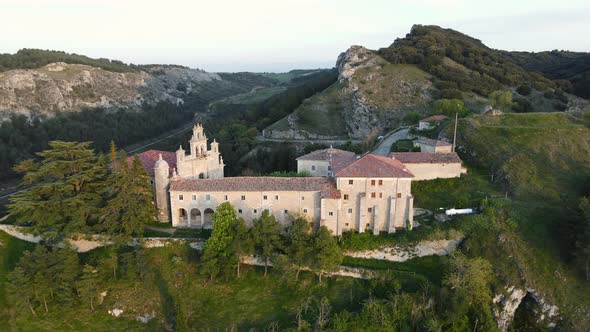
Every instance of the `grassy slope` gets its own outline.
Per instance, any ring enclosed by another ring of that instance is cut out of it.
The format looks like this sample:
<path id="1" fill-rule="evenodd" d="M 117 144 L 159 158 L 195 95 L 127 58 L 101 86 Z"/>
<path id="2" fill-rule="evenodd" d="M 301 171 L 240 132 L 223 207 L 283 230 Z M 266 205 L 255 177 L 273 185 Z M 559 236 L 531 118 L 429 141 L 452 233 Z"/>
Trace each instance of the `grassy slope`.
<path id="1" fill-rule="evenodd" d="M 417 66 L 408 64 L 390 64 L 383 60 L 383 65 L 376 67 L 368 67 L 362 68 L 356 71 L 352 78 L 359 88 L 360 91 L 370 105 L 381 111 L 387 111 L 403 109 L 412 109 L 422 107 L 430 100 L 424 96 L 423 91 L 429 88 L 431 75 L 418 68 Z"/>
<path id="2" fill-rule="evenodd" d="M 507 226 L 491 233 L 484 233 L 469 245 L 472 251 L 489 259 L 499 268 L 535 288 L 572 315 L 589 310 L 590 304 L 587 295 L 590 290 L 588 284 L 577 277 L 572 265 L 564 263 L 563 257 L 565 244 L 560 242 L 559 231 L 568 216 L 569 209 L 577 205 L 583 188 L 590 180 L 590 112 L 578 113 L 548 113 L 506 114 L 498 117 L 482 116 L 465 119 L 460 123 L 459 145 L 464 149 L 463 158 L 469 162 L 496 175 L 496 180 L 510 190 L 512 201 L 508 206 L 506 215 L 497 215 L 495 219 L 504 219 Z"/>
<path id="3" fill-rule="evenodd" d="M 231 104 L 252 104 L 260 102 L 269 98 L 274 95 L 286 90 L 286 88 L 281 86 L 270 87 L 258 88 L 249 92 L 244 93 L 231 96 L 214 103 L 216 104 L 220 103 Z"/>
<path id="4" fill-rule="evenodd" d="M 294 112 L 299 117 L 298 128 L 315 134 L 326 135 L 344 136 L 347 134 L 345 122 L 341 112 L 343 108 L 350 107 L 350 95 L 344 92 L 340 83 L 336 82 L 323 91 L 305 100 Z M 269 126 L 269 129 L 276 130 L 284 130 L 288 129 L 288 123 L 286 117 Z"/>
<path id="5" fill-rule="evenodd" d="M 467 150 L 465 157 L 470 161 L 495 172 L 505 180 L 516 194 L 524 198 L 528 195 L 544 197 L 554 199 L 564 194 L 574 195 L 579 192 L 583 179 L 590 175 L 590 112 L 584 113 L 547 113 L 507 114 L 497 117 L 481 116 L 467 119 L 460 122 L 459 139 L 458 143 L 465 146 Z"/>

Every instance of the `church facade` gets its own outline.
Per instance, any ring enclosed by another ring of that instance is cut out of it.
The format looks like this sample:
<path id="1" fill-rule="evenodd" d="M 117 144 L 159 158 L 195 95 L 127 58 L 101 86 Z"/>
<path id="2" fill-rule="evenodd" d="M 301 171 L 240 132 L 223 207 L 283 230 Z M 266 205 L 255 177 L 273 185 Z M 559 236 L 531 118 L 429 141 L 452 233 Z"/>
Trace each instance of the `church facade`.
<path id="1" fill-rule="evenodd" d="M 214 140 L 210 145 L 201 125 L 196 125 L 190 140 L 188 154 L 181 146 L 175 153 L 151 150 L 138 155 L 147 171 L 151 174 L 156 205 L 159 212 L 159 221 L 171 222 L 174 227 L 212 228 L 212 214 L 221 203 L 230 202 L 248 225 L 265 210 L 269 210 L 283 226 L 287 226 L 293 216 L 305 216 L 314 227 L 327 226 L 336 236 L 346 231 L 364 232 L 368 230 L 376 234 L 383 232 L 393 233 L 398 229 L 413 226 L 413 198 L 411 191 L 412 172 L 400 161 L 392 158 L 369 154 L 358 156 L 351 152 L 332 148 L 319 150 L 297 158 L 298 171 L 313 175 L 308 177 L 224 177 L 224 165 L 218 143 Z"/>

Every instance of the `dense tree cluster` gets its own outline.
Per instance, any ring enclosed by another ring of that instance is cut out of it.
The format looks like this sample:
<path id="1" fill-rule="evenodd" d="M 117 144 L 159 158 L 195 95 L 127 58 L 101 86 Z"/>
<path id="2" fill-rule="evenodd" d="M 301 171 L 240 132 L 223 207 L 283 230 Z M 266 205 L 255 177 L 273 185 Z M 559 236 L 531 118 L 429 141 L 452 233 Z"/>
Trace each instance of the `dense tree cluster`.
<path id="1" fill-rule="evenodd" d="M 229 202 L 225 202 L 218 207 L 213 217 L 213 231 L 210 238 L 205 242 L 202 258 L 202 273 L 212 278 L 222 275 L 228 275 L 231 270 L 235 269 L 238 278 L 240 274 L 240 265 L 245 256 L 254 254 L 264 263 L 264 275 L 268 276 L 268 269 L 271 264 L 286 272 L 294 272 L 296 280 L 303 269 L 315 271 L 318 275 L 320 283 L 323 274 L 337 269 L 341 263 L 343 258 L 341 251 L 335 239 L 327 228 L 323 227 L 312 231 L 310 223 L 305 217 L 293 217 L 289 226 L 282 233 L 281 226 L 274 216 L 267 210 L 262 211 L 261 216 L 253 220 L 252 227 L 248 228 L 242 218 L 237 217 L 237 212 Z"/>
<path id="2" fill-rule="evenodd" d="M 23 180 L 27 187 L 10 198 L 9 211 L 12 217 L 19 223 L 29 225 L 34 234 L 41 235 L 47 243 L 56 244 L 65 238 L 77 233 L 97 233 L 106 235 L 108 239 L 120 243 L 130 240 L 132 236 L 141 237 L 143 233 L 143 224 L 155 220 L 156 210 L 152 202 L 151 186 L 149 177 L 136 158 L 129 166 L 125 153 L 118 154 L 113 145 L 111 158 L 95 154 L 88 142 L 74 142 L 52 141 L 49 149 L 39 153 L 41 161 L 26 160 L 17 165 L 15 169 L 24 174 Z"/>
<path id="3" fill-rule="evenodd" d="M 542 91 L 556 87 L 555 83 L 539 74 L 529 72 L 513 62 L 501 52 L 489 48 L 478 40 L 451 29 L 445 29 L 435 26 L 427 26 L 415 25 L 405 38 L 398 39 L 389 47 L 380 49 L 379 54 L 392 63 L 404 63 L 415 64 L 436 77 L 435 85 L 445 93 L 445 98 L 458 97 L 456 90 L 471 91 L 486 97 L 493 91 L 500 89 L 502 85 L 515 86 L 525 83 L 531 84 L 536 89 Z"/>
<path id="4" fill-rule="evenodd" d="M 557 81 L 561 89 L 584 98 L 590 98 L 590 54 L 583 52 L 574 52 L 553 50 L 544 52 L 501 52 L 517 64 L 530 71 L 535 72 L 541 72 L 546 76 Z"/>
<path id="5" fill-rule="evenodd" d="M 120 72 L 126 72 L 135 71 L 138 66 L 129 65 L 117 60 L 111 60 L 103 58 L 95 59 L 73 53 L 71 54 L 62 51 L 58 51 L 34 49 L 22 49 L 13 54 L 0 54 L 0 72 L 13 69 L 32 69 L 41 67 L 53 62 L 64 62 L 70 64 L 80 64 L 98 67 L 109 71 Z"/>

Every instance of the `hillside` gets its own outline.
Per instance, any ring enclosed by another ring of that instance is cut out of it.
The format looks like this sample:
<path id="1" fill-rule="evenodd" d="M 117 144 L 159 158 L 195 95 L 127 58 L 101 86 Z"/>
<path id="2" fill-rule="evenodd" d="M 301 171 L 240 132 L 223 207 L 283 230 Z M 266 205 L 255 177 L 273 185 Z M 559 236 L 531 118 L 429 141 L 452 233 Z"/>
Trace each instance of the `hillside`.
<path id="1" fill-rule="evenodd" d="M 375 51 L 359 46 L 353 46 L 339 56 L 336 65 L 339 71 L 338 84 L 311 98 L 292 114 L 267 128 L 265 135 L 274 138 L 348 138 L 364 138 L 398 126 L 401 120 L 408 112 L 413 111 L 423 114 L 432 113 L 432 100 L 443 98 L 463 100 L 472 113 L 482 113 L 488 96 L 496 90 L 511 90 L 515 92 L 513 109 L 517 112 L 550 112 L 585 108 L 589 102 L 579 97 L 587 97 L 585 87 L 588 53 L 554 55 L 553 51 L 548 61 L 545 55 L 532 55 L 496 50 L 488 47 L 479 40 L 456 31 L 435 26 L 415 25 L 405 37 L 396 39 L 390 46 Z"/>
<path id="2" fill-rule="evenodd" d="M 466 160 L 495 174 L 498 180 L 505 182 L 516 195 L 525 197 L 530 196 L 545 200 L 558 200 L 565 196 L 578 196 L 590 175 L 590 112 L 507 114 L 500 116 L 477 116 L 460 121 L 458 144 L 462 147 Z"/>
<path id="3" fill-rule="evenodd" d="M 312 137 L 337 138 L 364 138 L 378 130 L 394 126 L 406 111 L 426 107 L 432 98 L 430 75 L 413 65 L 397 64 L 390 64 L 374 51 L 358 46 L 354 46 L 340 55 L 336 64 L 339 73 L 337 82 L 324 91 L 306 101 L 292 114 L 267 128 L 266 133 L 269 137 L 278 138 Z"/>
<path id="4" fill-rule="evenodd" d="M 577 52 L 559 51 L 555 50 L 548 52 L 504 52 L 505 55 L 517 64 L 530 71 L 540 72 L 549 78 L 556 80 L 564 80 L 566 91 L 570 92 L 584 98 L 590 98 L 590 54 L 582 52 Z"/>

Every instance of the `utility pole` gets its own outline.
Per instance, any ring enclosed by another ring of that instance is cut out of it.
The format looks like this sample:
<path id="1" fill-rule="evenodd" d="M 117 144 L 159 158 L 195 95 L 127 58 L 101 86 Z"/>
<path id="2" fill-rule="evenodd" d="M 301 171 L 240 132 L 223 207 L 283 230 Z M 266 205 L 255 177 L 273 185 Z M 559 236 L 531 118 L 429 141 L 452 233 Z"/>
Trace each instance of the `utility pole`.
<path id="1" fill-rule="evenodd" d="M 454 132 L 453 141 L 452 152 L 455 152 L 456 146 L 456 141 L 457 127 L 458 117 L 458 113 L 456 113 L 455 121 Z"/>

